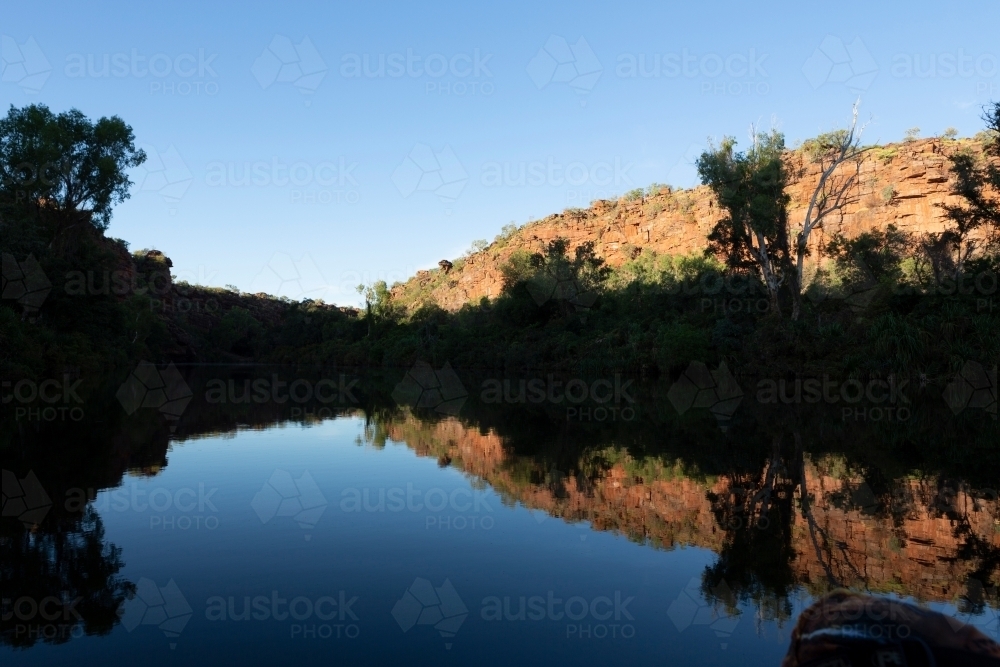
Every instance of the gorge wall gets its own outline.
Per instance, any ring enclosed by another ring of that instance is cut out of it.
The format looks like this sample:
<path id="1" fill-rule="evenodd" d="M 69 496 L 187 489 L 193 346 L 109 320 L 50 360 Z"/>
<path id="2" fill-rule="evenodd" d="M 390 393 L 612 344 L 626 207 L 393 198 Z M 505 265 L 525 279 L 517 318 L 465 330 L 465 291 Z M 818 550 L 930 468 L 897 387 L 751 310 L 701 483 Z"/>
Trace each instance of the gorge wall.
<path id="1" fill-rule="evenodd" d="M 523 226 L 510 238 L 464 258 L 447 274 L 442 270 L 420 271 L 405 284 L 394 286 L 393 295 L 408 305 L 431 301 L 452 312 L 471 301 L 498 296 L 502 289 L 501 268 L 514 251 L 541 252 L 549 241 L 562 237 L 569 242 L 570 250 L 587 241 L 594 242 L 597 254 L 615 268 L 647 249 L 662 255 L 680 255 L 704 250 L 710 231 L 721 216 L 709 188 L 701 186 L 691 189 L 660 193 L 635 200 L 597 200 L 587 209 L 569 209 Z M 946 222 L 942 204 L 960 202 L 951 192 L 947 156 L 963 148 L 979 148 L 972 140 L 950 140 L 933 138 L 888 145 L 866 151 L 849 205 L 811 234 L 811 264 L 822 261 L 821 247 L 837 231 L 849 236 L 894 224 L 903 231 L 917 233 L 942 231 Z M 789 213 L 791 222 L 803 219 L 812 192 L 818 182 L 820 170 L 801 150 L 788 153 L 790 166 L 797 175 L 788 190 L 791 200 Z"/>

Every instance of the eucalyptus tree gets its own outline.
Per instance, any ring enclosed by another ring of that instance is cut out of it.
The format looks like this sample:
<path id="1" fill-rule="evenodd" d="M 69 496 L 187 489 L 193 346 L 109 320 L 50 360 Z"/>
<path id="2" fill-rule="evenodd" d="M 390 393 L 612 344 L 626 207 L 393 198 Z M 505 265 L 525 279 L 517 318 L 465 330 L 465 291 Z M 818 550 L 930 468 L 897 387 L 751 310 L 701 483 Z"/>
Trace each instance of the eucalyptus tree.
<path id="1" fill-rule="evenodd" d="M 775 129 L 764 133 L 751 126 L 751 147 L 745 152 L 735 151 L 737 143 L 734 137 L 725 137 L 718 146 L 713 146 L 698 159 L 697 168 L 703 184 L 709 185 L 725 215 L 715 226 L 709 236 L 709 251 L 722 257 L 729 268 L 754 272 L 760 277 L 768 296 L 771 312 L 781 315 L 779 295 L 787 280 L 797 292 L 798 286 L 790 255 L 788 215 L 789 195 L 785 192 L 790 177 L 784 160 L 785 146 L 784 136 Z"/>
<path id="2" fill-rule="evenodd" d="M 113 206 L 128 199 L 131 185 L 127 170 L 141 165 L 146 159 L 145 152 L 135 147 L 133 129 L 117 116 L 105 117 L 92 121 L 76 108 L 57 114 L 41 103 L 18 108 L 11 106 L 6 116 L 0 119 L 0 203 L 8 215 L 26 210 L 39 214 L 44 211 L 56 214 L 46 216 L 54 225 L 57 232 L 85 221 L 102 231 L 110 224 Z"/>

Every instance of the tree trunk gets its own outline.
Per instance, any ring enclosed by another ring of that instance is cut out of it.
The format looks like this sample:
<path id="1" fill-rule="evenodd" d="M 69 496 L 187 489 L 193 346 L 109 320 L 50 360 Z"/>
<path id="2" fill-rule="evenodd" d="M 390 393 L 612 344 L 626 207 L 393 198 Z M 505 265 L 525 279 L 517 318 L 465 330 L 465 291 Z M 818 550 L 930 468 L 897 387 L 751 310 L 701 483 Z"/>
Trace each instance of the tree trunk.
<path id="1" fill-rule="evenodd" d="M 805 253 L 805 249 L 804 240 L 800 237 L 796 245 L 796 263 L 790 272 L 792 283 L 791 288 L 793 301 L 791 319 L 796 322 L 800 319 L 802 307 L 803 269 Z"/>
<path id="2" fill-rule="evenodd" d="M 767 242 L 761 233 L 755 232 L 757 240 L 757 246 L 754 250 L 764 284 L 768 292 L 770 309 L 775 314 L 780 317 L 782 316 L 779 299 L 780 282 L 774 272 L 770 257 L 768 253 Z"/>

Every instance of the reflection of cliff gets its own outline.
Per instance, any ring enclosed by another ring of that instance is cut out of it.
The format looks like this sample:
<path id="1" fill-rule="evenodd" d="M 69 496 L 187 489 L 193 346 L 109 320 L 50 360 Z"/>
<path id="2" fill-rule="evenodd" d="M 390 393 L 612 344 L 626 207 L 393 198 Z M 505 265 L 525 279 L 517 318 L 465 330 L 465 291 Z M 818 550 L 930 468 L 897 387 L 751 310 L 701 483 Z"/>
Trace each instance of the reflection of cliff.
<path id="1" fill-rule="evenodd" d="M 740 570 L 758 570 L 751 577 L 759 588 L 780 587 L 787 567 L 794 582 L 818 592 L 837 586 L 910 595 L 923 600 L 954 601 L 967 592 L 969 578 L 995 588 L 1000 582 L 1000 511 L 995 492 L 979 493 L 931 479 L 892 480 L 876 492 L 836 456 L 813 460 L 806 454 L 799 465 L 786 465 L 776 457 L 761 466 L 760 474 L 708 477 L 677 464 L 634 460 L 614 448 L 581 456 L 576 470 L 545 469 L 544 463 L 506 451 L 498 434 L 464 426 L 454 419 L 425 424 L 410 416 L 382 424 L 389 438 L 406 443 L 422 456 L 433 456 L 486 481 L 508 499 L 571 521 L 589 521 L 594 529 L 619 531 L 633 540 L 658 546 L 691 545 L 710 549 L 730 560 L 721 578 L 741 577 Z M 790 541 L 786 563 L 774 562 Z M 802 501 L 802 476 L 809 499 L 804 508 Z"/>
<path id="2" fill-rule="evenodd" d="M 811 543 L 809 525 L 799 512 L 795 516 L 796 569 L 804 581 L 821 582 L 831 573 L 835 580 L 854 587 L 867 587 L 875 591 L 907 593 L 927 600 L 954 600 L 965 590 L 967 578 L 983 575 L 974 571 L 978 564 L 976 558 L 967 558 L 970 547 L 981 543 L 1000 551 L 1000 514 L 995 491 L 974 493 L 967 489 L 950 489 L 933 480 L 895 480 L 890 499 L 877 498 L 864 484 L 834 477 L 825 466 L 809 465 L 806 470 L 812 517 L 823 538 L 819 552 Z"/>

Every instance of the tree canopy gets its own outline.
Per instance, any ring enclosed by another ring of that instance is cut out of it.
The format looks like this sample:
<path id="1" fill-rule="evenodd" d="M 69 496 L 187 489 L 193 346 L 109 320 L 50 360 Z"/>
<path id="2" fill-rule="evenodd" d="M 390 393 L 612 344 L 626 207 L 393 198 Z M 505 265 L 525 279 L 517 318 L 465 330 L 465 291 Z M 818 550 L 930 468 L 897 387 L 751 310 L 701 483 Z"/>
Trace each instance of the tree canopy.
<path id="1" fill-rule="evenodd" d="M 757 271 L 768 290 L 773 310 L 778 313 L 778 293 L 786 278 L 791 277 L 787 211 L 789 196 L 785 193 L 789 175 L 782 159 L 785 147 L 784 136 L 775 130 L 766 133 L 753 130 L 751 148 L 745 152 L 735 152 L 736 139 L 728 136 L 719 145 L 702 154 L 696 163 L 702 182 L 711 188 L 726 215 L 715 227 L 709 237 L 709 251 L 723 257 L 730 268 Z"/>
<path id="2" fill-rule="evenodd" d="M 6 116 L 0 120 L 0 200 L 6 206 L 47 206 L 63 213 L 87 213 L 91 224 L 103 231 L 109 225 L 113 206 L 128 199 L 131 183 L 126 170 L 142 165 L 146 158 L 145 152 L 135 147 L 133 129 L 118 116 L 102 117 L 94 123 L 76 108 L 55 115 L 46 105 L 37 104 L 19 108 L 11 106 Z"/>

